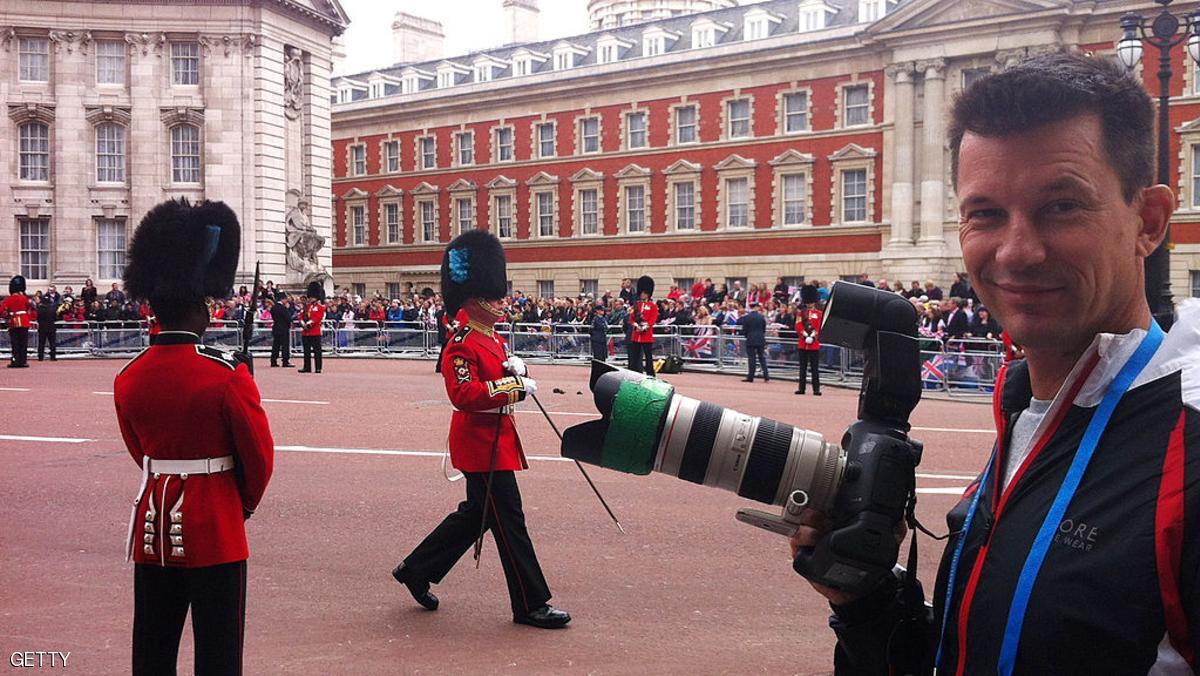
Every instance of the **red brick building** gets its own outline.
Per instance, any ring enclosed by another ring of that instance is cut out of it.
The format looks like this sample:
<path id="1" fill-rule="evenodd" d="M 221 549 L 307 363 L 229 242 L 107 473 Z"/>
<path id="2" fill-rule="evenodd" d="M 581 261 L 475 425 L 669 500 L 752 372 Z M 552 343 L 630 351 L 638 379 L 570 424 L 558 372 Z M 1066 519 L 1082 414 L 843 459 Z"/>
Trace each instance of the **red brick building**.
<path id="1" fill-rule="evenodd" d="M 954 94 L 978 75 L 1040 50 L 1111 51 L 1119 33 L 1116 19 L 1134 3 L 1057 0 L 771 0 L 750 5 L 628 25 L 555 41 L 514 45 L 436 62 L 402 65 L 335 81 L 333 132 L 336 284 L 395 295 L 412 285 L 435 287 L 442 247 L 464 228 L 486 227 L 506 241 L 514 286 L 529 293 L 562 295 L 616 288 L 621 277 L 651 274 L 663 285 L 709 276 L 718 282 L 829 279 L 863 273 L 907 282 L 932 277 L 944 285 L 961 265 L 944 138 L 944 113 Z M 1200 247 L 1187 209 L 1175 229 L 1174 293 L 1188 295 L 1189 272 L 1200 268 Z M 1199 172 L 1177 187 L 1200 221 L 1200 160 L 1185 142 L 1180 164 Z M 1182 125 L 1200 115 L 1200 98 L 1182 97 L 1174 114 Z M 1194 67 L 1179 75 L 1180 91 L 1196 91 Z"/>

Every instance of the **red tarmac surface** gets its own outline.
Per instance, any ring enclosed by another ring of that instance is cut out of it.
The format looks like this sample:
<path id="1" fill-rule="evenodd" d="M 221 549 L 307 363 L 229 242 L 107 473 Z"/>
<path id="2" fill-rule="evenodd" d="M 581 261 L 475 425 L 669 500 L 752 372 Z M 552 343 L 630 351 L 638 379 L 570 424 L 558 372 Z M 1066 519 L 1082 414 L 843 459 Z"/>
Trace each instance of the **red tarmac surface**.
<path id="1" fill-rule="evenodd" d="M 529 527 L 557 605 L 570 611 L 575 620 L 561 632 L 511 624 L 501 566 L 489 537 L 480 571 L 467 555 L 435 591 L 443 601 L 437 612 L 423 611 L 389 575 L 391 568 L 462 499 L 462 483 L 446 483 L 438 456 L 362 452 L 366 450 L 442 452 L 450 409 L 430 362 L 329 359 L 321 376 L 259 366 L 260 388 L 265 401 L 277 447 L 275 476 L 249 528 L 250 550 L 246 674 L 435 674 L 448 673 L 741 674 L 830 673 L 833 635 L 827 626 L 828 606 L 791 568 L 785 539 L 734 521 L 736 508 L 766 506 L 658 474 L 643 478 L 588 468 L 628 533 L 619 535 L 572 463 L 538 458 L 520 477 Z M 0 370 L 0 522 L 0 655 L 6 663 L 14 651 L 70 651 L 69 670 L 84 674 L 128 674 L 132 609 L 132 566 L 123 563 L 123 538 L 139 471 L 122 446 L 109 393 L 120 360 L 33 363 L 28 370 Z M 926 399 L 913 415 L 914 436 L 925 441 L 919 514 L 932 531 L 944 531 L 944 513 L 981 464 L 991 443 L 989 406 Z M 794 382 L 744 383 L 732 376 L 685 374 L 667 377 L 682 393 L 809 428 L 836 440 L 854 417 L 857 391 L 827 387 L 823 398 L 793 396 Z M 594 413 L 583 367 L 534 365 L 542 400 L 562 429 Z M 517 423 L 530 456 L 558 456 L 557 438 L 531 403 L 523 403 Z M 921 578 L 931 590 L 940 544 L 922 542 Z M 181 647 L 180 674 L 192 671 L 190 628 Z M 81 442 L 12 439 L 18 436 L 87 439 Z"/>

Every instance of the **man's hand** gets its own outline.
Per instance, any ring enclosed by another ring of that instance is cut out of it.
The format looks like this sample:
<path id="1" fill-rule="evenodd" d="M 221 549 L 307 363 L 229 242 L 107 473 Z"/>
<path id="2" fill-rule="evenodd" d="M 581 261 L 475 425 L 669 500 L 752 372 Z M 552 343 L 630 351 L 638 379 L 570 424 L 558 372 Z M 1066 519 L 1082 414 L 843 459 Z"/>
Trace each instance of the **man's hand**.
<path id="1" fill-rule="evenodd" d="M 533 379 L 526 377 L 522 377 L 521 380 L 527 395 L 531 397 L 535 395 L 537 390 L 537 382 Z"/>
<path id="2" fill-rule="evenodd" d="M 528 370 L 523 360 L 519 357 L 515 355 L 512 355 L 502 364 L 508 373 L 512 375 L 523 377 L 527 375 Z"/>
<path id="3" fill-rule="evenodd" d="M 801 547 L 815 547 L 818 542 L 829 530 L 827 520 L 824 514 L 815 510 L 807 509 L 801 515 L 800 519 L 802 524 L 795 535 L 790 538 L 789 542 L 792 559 L 795 559 Z M 844 605 L 860 598 L 833 588 L 810 581 L 811 586 L 819 593 L 835 605 Z"/>

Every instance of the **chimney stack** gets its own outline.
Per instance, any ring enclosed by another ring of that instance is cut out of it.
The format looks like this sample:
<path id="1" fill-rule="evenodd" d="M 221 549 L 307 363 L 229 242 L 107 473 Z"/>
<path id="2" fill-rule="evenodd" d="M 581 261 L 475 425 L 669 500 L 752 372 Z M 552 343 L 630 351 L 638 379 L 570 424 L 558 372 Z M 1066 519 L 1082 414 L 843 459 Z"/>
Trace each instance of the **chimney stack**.
<path id="1" fill-rule="evenodd" d="M 540 11 L 536 0 L 503 0 L 503 7 L 505 12 L 506 28 L 505 38 L 508 44 L 515 44 L 537 42 L 539 33 L 538 23 Z"/>
<path id="2" fill-rule="evenodd" d="M 392 26 L 394 47 L 394 58 L 396 63 L 416 63 L 437 60 L 444 57 L 444 32 L 440 22 L 401 12 L 396 12 Z"/>

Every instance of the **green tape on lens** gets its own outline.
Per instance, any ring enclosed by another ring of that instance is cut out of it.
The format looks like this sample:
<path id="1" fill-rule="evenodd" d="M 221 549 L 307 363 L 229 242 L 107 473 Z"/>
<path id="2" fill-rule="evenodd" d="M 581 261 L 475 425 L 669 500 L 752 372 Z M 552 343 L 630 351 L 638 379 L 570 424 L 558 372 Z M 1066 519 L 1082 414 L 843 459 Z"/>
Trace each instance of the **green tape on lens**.
<path id="1" fill-rule="evenodd" d="M 640 475 L 649 474 L 653 469 L 660 430 L 673 392 L 673 387 L 656 379 L 648 378 L 638 382 L 625 382 L 620 387 L 614 401 L 609 429 L 602 450 L 602 466 L 618 471 Z"/>

